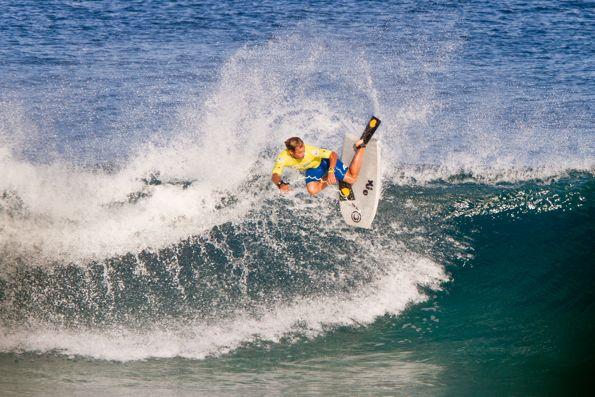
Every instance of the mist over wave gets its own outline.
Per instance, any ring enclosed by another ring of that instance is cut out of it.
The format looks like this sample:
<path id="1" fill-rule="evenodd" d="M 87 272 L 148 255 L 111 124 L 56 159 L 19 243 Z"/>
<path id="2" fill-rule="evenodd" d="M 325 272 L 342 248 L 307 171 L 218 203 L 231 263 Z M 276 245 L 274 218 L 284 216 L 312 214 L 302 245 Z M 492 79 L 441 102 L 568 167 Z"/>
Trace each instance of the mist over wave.
<path id="1" fill-rule="evenodd" d="M 456 179 L 456 175 L 467 175 L 480 182 L 554 178 L 570 170 L 593 170 L 593 148 L 586 137 L 572 133 L 572 115 L 544 121 L 547 112 L 559 113 L 548 101 L 529 104 L 529 108 L 508 120 L 509 108 L 496 93 L 473 105 L 474 97 L 468 98 L 469 108 L 453 111 L 449 96 L 444 98 L 436 92 L 442 87 L 435 73 L 455 70 L 458 41 L 447 38 L 438 48 L 421 41 L 418 49 L 406 58 L 404 52 L 391 46 L 393 58 L 379 49 L 364 50 L 339 41 L 324 40 L 303 32 L 281 36 L 262 45 L 246 46 L 235 52 L 222 66 L 217 82 L 200 98 L 178 108 L 174 129 L 166 134 L 155 130 L 150 143 L 131 142 L 129 158 L 109 173 L 101 169 L 88 170 L 57 159 L 47 164 L 34 163 L 21 155 L 34 136 L 41 134 L 16 104 L 4 103 L 0 110 L 2 145 L 0 160 L 5 175 L 0 182 L 4 206 L 12 210 L 2 212 L 4 231 L 0 245 L 5 252 L 75 260 L 100 258 L 150 247 L 157 248 L 209 229 L 215 225 L 240 219 L 272 193 L 261 180 L 267 179 L 272 160 L 286 136 L 301 135 L 310 143 L 337 149 L 345 132 L 358 133 L 365 118 L 374 113 L 383 119 L 382 135 L 386 177 L 402 184 Z M 384 86 L 386 79 L 396 79 L 388 90 Z M 234 195 L 234 205 L 220 205 Z"/>

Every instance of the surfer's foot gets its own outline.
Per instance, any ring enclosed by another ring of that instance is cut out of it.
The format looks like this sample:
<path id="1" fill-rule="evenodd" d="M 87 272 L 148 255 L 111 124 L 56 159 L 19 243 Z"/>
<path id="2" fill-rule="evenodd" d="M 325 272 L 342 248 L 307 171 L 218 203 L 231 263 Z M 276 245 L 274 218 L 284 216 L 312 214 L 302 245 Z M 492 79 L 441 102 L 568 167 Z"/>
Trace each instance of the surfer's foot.
<path id="1" fill-rule="evenodd" d="M 373 115 L 369 122 L 360 138 L 360 140 L 356 143 L 355 147 L 359 149 L 365 147 L 372 137 L 380 124 L 381 120 L 375 117 Z"/>
<path id="2" fill-rule="evenodd" d="M 356 150 L 367 147 L 366 146 L 365 142 L 364 144 L 364 139 L 359 139 L 354 145 L 354 149 Z"/>

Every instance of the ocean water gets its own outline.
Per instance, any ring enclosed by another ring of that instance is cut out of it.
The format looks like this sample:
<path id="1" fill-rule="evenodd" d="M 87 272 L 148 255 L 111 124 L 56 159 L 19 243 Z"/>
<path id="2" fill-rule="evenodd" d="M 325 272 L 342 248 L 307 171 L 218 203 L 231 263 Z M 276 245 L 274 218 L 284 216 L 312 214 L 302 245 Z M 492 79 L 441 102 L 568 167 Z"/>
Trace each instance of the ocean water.
<path id="1" fill-rule="evenodd" d="M 595 197 L 595 4 L 581 1 L 421 2 L 300 1 L 254 2 L 0 1 L 0 396 L 67 395 L 292 395 L 505 396 L 588 395 L 595 348 L 595 268 L 593 264 Z M 373 230 L 354 229 L 342 224 L 333 188 L 311 199 L 299 174 L 287 173 L 294 192 L 281 197 L 269 181 L 274 157 L 288 136 L 300 135 L 309 143 L 339 151 L 344 133 L 359 133 L 371 114 L 382 118 L 383 193 Z"/>

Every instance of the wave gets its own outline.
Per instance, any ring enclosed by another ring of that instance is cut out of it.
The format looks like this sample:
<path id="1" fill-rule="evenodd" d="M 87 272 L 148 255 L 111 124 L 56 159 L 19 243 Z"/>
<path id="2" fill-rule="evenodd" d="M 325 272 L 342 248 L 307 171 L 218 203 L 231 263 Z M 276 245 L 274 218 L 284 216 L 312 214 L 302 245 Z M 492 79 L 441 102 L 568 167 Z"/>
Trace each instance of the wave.
<path id="1" fill-rule="evenodd" d="M 189 101 L 177 110 L 177 122 L 168 133 L 156 132 L 148 142 L 128 141 L 127 156 L 102 167 L 78 166 L 53 155 L 44 160 L 28 158 L 26 147 L 35 128 L 18 106 L 4 102 L 0 108 L 0 258 L 0 351 L 43 351 L 121 360 L 179 356 L 197 358 L 226 353 L 247 343 L 265 343 L 318 335 L 337 326 L 365 326 L 384 314 L 399 315 L 408 305 L 423 301 L 450 279 L 446 266 L 473 258 L 471 239 L 456 228 L 461 218 L 510 216 L 576 209 L 585 203 L 582 186 L 591 183 L 594 167 L 589 135 L 569 121 L 573 115 L 553 121 L 540 116 L 547 110 L 524 109 L 527 120 L 506 120 L 506 105 L 490 96 L 472 111 L 451 113 L 439 94 L 437 74 L 449 69 L 457 46 L 446 42 L 443 57 L 434 57 L 436 49 L 420 47 L 411 57 L 397 61 L 389 54 L 374 54 L 346 43 L 323 40 L 294 33 L 236 51 L 221 67 L 218 80 L 200 100 Z M 315 200 L 304 194 L 302 177 L 289 172 L 289 179 L 296 188 L 289 196 L 279 196 L 268 180 L 273 159 L 285 137 L 298 134 L 312 144 L 336 149 L 345 132 L 357 133 L 370 113 L 383 119 L 382 131 L 385 189 L 373 231 L 349 229 L 338 217 L 335 191 L 328 189 Z"/>
<path id="2" fill-rule="evenodd" d="M 125 361 L 152 358 L 182 357 L 196 359 L 223 354 L 250 343 L 273 343 L 306 337 L 310 338 L 342 325 L 357 326 L 370 323 L 377 317 L 387 313 L 398 314 L 410 304 L 426 300 L 426 295 L 416 288 L 418 284 L 430 288 L 438 288 L 440 282 L 447 279 L 441 267 L 426 259 L 418 259 L 411 262 L 402 261 L 388 274 L 352 294 L 292 299 L 291 303 L 271 305 L 261 304 L 248 310 L 239 310 L 211 319 L 173 319 L 159 321 L 144 328 L 116 327 L 58 327 L 54 324 L 34 322 L 24 326 L 1 327 L 0 351 L 19 352 L 23 351 L 50 352 L 111 360 Z"/>
<path id="3" fill-rule="evenodd" d="M 288 343 L 314 337 L 342 326 L 359 327 L 369 325 L 384 315 L 399 316 L 408 306 L 428 299 L 450 279 L 448 266 L 460 266 L 474 257 L 473 237 L 459 227 L 467 219 L 487 218 L 494 222 L 509 218 L 529 217 L 549 212 L 571 212 L 586 205 L 593 182 L 591 174 L 547 184 L 529 183 L 512 186 L 489 186 L 474 184 L 407 186 L 391 184 L 386 188 L 374 231 L 350 229 L 338 219 L 335 200 L 330 195 L 316 200 L 300 197 L 269 198 L 261 208 L 240 222 L 230 222 L 212 228 L 208 233 L 188 238 L 174 245 L 157 250 L 147 250 L 79 265 L 56 262 L 53 267 L 13 262 L 11 272 L 3 277 L 0 287 L 2 319 L 0 349 L 5 352 L 38 351 L 122 361 L 175 356 L 197 359 L 224 354 L 246 345 L 265 346 L 271 343 Z"/>
<path id="4" fill-rule="evenodd" d="M 362 326 L 387 313 L 397 315 L 409 305 L 427 298 L 426 290 L 437 290 L 448 277 L 443 266 L 426 256 L 413 252 L 380 232 L 360 232 L 343 225 L 336 215 L 336 204 L 331 197 L 307 201 L 304 205 L 289 196 L 280 200 L 276 196 L 265 201 L 265 210 L 253 211 L 241 222 L 230 222 L 214 227 L 206 234 L 190 237 L 175 245 L 154 251 L 147 250 L 83 264 L 54 263 L 50 266 L 37 266 L 33 263 L 2 263 L 12 271 L 4 276 L 2 288 L 2 325 L 1 350 L 55 352 L 115 360 L 128 360 L 178 356 L 198 358 L 225 353 L 248 343 L 273 343 L 290 338 L 313 337 L 341 325 Z M 321 215 L 326 221 L 320 224 Z"/>

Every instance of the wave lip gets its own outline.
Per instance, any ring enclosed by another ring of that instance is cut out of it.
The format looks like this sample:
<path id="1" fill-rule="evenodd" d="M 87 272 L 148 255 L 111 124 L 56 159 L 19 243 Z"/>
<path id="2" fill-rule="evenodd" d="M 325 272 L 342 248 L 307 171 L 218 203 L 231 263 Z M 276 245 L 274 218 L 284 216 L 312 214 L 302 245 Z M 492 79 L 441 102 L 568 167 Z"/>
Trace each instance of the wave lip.
<path id="1" fill-rule="evenodd" d="M 385 171 L 385 177 L 397 185 L 422 185 L 434 183 L 459 184 L 470 183 L 492 185 L 511 183 L 522 183 L 526 182 L 547 183 L 561 179 L 595 175 L 595 163 L 586 160 L 584 161 L 562 162 L 546 166 L 530 167 L 526 166 L 518 167 L 508 165 L 496 167 L 492 166 L 468 164 L 462 165 L 458 163 L 438 165 L 422 164 L 418 165 L 410 164 L 401 164 Z"/>

